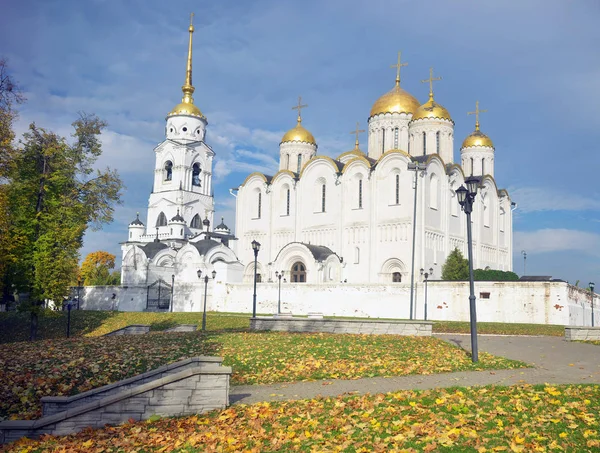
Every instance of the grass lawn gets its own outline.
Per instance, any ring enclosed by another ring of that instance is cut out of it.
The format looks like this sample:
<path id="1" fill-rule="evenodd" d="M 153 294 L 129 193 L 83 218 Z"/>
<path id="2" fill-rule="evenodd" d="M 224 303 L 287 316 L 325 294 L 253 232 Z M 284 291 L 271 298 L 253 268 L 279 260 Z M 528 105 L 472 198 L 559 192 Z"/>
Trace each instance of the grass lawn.
<path id="1" fill-rule="evenodd" d="M 306 334 L 275 332 L 210 332 L 205 335 L 199 332 L 189 333 L 152 333 L 143 335 L 90 338 L 86 337 L 28 342 L 6 343 L 0 350 L 0 418 L 35 418 L 40 416 L 40 397 L 48 395 L 71 395 L 123 379 L 174 361 L 198 355 L 216 355 L 224 357 L 224 363 L 233 367 L 232 384 L 257 384 L 338 378 L 349 379 L 368 376 L 426 374 L 455 371 L 512 368 L 523 367 L 522 363 L 481 353 L 479 363 L 474 365 L 466 352 L 453 345 L 432 337 L 412 337 L 360 335 Z"/>
<path id="2" fill-rule="evenodd" d="M 478 334 L 518 335 L 534 335 L 557 336 L 564 336 L 564 326 L 560 325 L 531 324 L 511 323 L 501 323 L 477 322 L 477 328 Z M 433 330 L 434 333 L 470 333 L 470 322 L 446 321 L 434 321 Z"/>
<path id="3" fill-rule="evenodd" d="M 226 410 L 199 416 L 160 419 L 121 425 L 59 438 L 49 437 L 39 442 L 22 439 L 5 451 L 15 452 L 142 452 L 315 452 L 320 451 L 353 452 L 550 452 L 554 451 L 573 452 L 600 451 L 600 386 L 525 386 L 441 389 L 424 391 L 404 391 L 386 394 L 355 396 L 234 406 Z"/>

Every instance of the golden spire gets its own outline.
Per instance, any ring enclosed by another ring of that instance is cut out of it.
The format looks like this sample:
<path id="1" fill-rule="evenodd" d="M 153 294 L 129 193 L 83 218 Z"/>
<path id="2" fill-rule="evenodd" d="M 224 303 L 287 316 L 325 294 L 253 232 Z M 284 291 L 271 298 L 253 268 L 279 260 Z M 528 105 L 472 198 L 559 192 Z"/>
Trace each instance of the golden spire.
<path id="1" fill-rule="evenodd" d="M 429 95 L 429 99 L 433 101 L 433 82 L 442 80 L 442 78 L 440 77 L 434 78 L 433 75 L 433 69 L 431 66 L 430 71 L 430 75 L 429 79 L 421 80 L 422 83 L 426 83 L 429 82 L 430 88 Z"/>
<path id="2" fill-rule="evenodd" d="M 189 36 L 188 55 L 187 59 L 186 74 L 185 82 L 182 87 L 183 95 L 182 102 L 184 103 L 193 104 L 193 99 L 192 94 L 194 93 L 195 89 L 192 84 L 192 38 L 194 30 L 193 21 L 194 13 L 190 14 Z"/>
<path id="3" fill-rule="evenodd" d="M 298 99 L 298 105 L 293 107 L 292 106 L 292 110 L 298 110 L 298 114 L 297 121 L 298 125 L 300 125 L 302 120 L 301 115 L 301 109 L 304 108 L 308 107 L 309 106 L 305 104 L 303 105 L 301 100 L 301 96 L 299 96 Z"/>
<path id="4" fill-rule="evenodd" d="M 476 108 L 474 112 L 467 112 L 468 115 L 475 114 L 476 116 L 476 120 L 475 131 L 479 131 L 480 130 L 479 115 L 481 113 L 487 112 L 487 110 L 480 110 L 479 107 L 479 101 L 476 101 Z"/>
<path id="5" fill-rule="evenodd" d="M 398 57 L 397 64 L 389 66 L 392 68 L 396 68 L 397 70 L 396 78 L 395 83 L 396 81 L 396 86 L 400 86 L 400 73 L 401 67 L 406 66 L 409 64 L 407 63 L 401 63 L 401 52 L 398 52 Z"/>
<path id="6" fill-rule="evenodd" d="M 357 122 L 356 125 L 356 130 L 350 132 L 350 134 L 356 134 L 355 149 L 359 150 L 359 134 L 365 132 L 365 130 L 359 130 L 359 122 Z"/>

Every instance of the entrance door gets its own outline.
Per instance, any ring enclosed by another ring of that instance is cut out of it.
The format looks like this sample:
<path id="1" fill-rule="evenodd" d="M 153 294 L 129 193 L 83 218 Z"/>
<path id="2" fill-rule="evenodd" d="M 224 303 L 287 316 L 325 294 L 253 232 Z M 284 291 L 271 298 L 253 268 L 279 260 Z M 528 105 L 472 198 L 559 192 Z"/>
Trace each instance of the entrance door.
<path id="1" fill-rule="evenodd" d="M 301 262 L 297 262 L 292 266 L 291 275 L 291 282 L 302 282 L 302 283 L 306 282 L 306 270 L 305 265 Z"/>

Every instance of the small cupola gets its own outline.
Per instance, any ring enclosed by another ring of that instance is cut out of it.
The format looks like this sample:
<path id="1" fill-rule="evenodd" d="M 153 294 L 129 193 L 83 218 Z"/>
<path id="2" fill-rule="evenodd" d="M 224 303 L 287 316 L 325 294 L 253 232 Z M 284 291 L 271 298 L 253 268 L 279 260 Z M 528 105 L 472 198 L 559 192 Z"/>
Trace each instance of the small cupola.
<path id="1" fill-rule="evenodd" d="M 224 218 L 222 217 L 221 223 L 216 227 L 214 231 L 217 233 L 226 234 L 230 234 L 230 230 L 224 222 Z"/>
<path id="2" fill-rule="evenodd" d="M 186 223 L 184 218 L 180 215 L 179 208 L 176 215 L 169 221 L 170 233 L 170 237 L 178 239 L 185 239 L 185 225 Z"/>
<path id="3" fill-rule="evenodd" d="M 145 227 L 143 223 L 139 218 L 139 212 L 138 212 L 135 219 L 129 224 L 129 241 L 139 241 L 145 232 Z"/>

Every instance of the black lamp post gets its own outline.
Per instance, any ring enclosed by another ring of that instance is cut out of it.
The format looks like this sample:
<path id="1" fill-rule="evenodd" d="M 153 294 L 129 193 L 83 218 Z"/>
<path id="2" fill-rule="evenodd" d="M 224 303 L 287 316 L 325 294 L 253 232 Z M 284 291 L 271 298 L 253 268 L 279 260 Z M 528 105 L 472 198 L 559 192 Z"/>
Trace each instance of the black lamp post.
<path id="1" fill-rule="evenodd" d="M 78 282 L 77 291 L 77 310 L 81 309 L 80 308 L 80 296 L 81 282 L 81 278 L 82 277 L 78 276 L 78 279 L 77 284 Z"/>
<path id="2" fill-rule="evenodd" d="M 467 235 L 468 255 L 469 271 L 470 293 L 469 299 L 470 303 L 470 324 L 471 336 L 472 358 L 473 363 L 478 362 L 477 332 L 476 319 L 476 299 L 474 293 L 473 260 L 472 243 L 472 238 L 471 215 L 475 198 L 477 193 L 479 182 L 479 178 L 475 177 L 470 177 L 465 180 L 466 188 L 462 185 L 456 190 L 458 201 L 466 215 L 467 221 Z"/>
<path id="3" fill-rule="evenodd" d="M 68 313 L 67 320 L 67 324 L 66 337 L 69 338 L 70 336 L 70 332 L 71 314 L 72 302 L 70 299 L 67 303 L 67 309 Z"/>
<path id="4" fill-rule="evenodd" d="M 591 326 L 594 327 L 594 293 L 595 283 L 590 281 L 589 286 L 591 294 L 591 311 L 592 317 L 591 322 Z"/>
<path id="5" fill-rule="evenodd" d="M 257 275 L 257 259 L 258 253 L 260 249 L 261 244 L 255 240 L 253 240 L 251 244 L 254 254 L 254 282 L 253 305 L 253 317 L 256 317 L 256 295 Z"/>
<path id="6" fill-rule="evenodd" d="M 427 286 L 428 278 L 433 275 L 433 268 L 429 268 L 429 272 L 424 272 L 424 268 L 421 268 L 420 271 L 421 274 L 424 278 L 424 292 L 425 290 L 424 297 L 424 319 L 426 322 L 427 318 L 427 307 L 428 309 L 427 303 L 428 299 L 426 298 L 428 297 L 427 292 Z"/>
<path id="7" fill-rule="evenodd" d="M 205 332 L 206 330 L 206 316 L 207 294 L 207 287 L 209 279 L 208 273 L 204 278 L 205 285 L 204 296 L 203 312 L 202 325 L 202 331 Z M 202 275 L 202 271 L 198 269 L 197 274 L 199 279 L 200 279 Z M 215 279 L 216 275 L 216 271 L 212 270 L 212 279 Z"/>
<path id="8" fill-rule="evenodd" d="M 278 314 L 281 314 L 281 281 L 284 274 L 284 271 L 279 272 L 277 271 L 276 270 L 275 274 L 279 281 L 278 298 Z"/>
<path id="9" fill-rule="evenodd" d="M 421 172 L 420 176 L 424 175 L 427 168 L 426 164 L 423 164 L 415 162 L 410 162 L 408 165 L 408 170 L 415 172 L 414 187 L 414 195 L 413 218 L 413 227 L 412 248 L 411 271 L 410 305 L 410 320 L 413 320 L 413 312 L 414 302 L 413 298 L 414 294 L 414 281 L 415 253 L 416 231 L 417 202 L 418 182 L 419 171 Z"/>
<path id="10" fill-rule="evenodd" d="M 173 312 L 174 298 L 174 284 L 175 276 L 176 275 L 172 274 L 172 278 L 171 295 L 170 312 Z"/>

